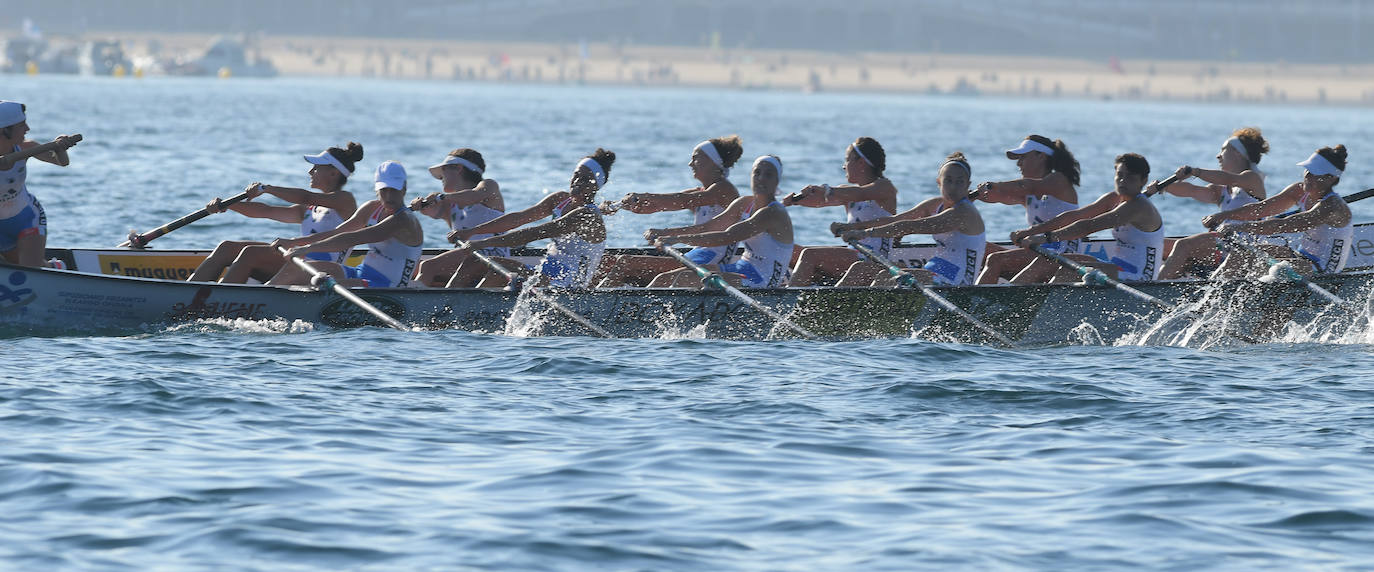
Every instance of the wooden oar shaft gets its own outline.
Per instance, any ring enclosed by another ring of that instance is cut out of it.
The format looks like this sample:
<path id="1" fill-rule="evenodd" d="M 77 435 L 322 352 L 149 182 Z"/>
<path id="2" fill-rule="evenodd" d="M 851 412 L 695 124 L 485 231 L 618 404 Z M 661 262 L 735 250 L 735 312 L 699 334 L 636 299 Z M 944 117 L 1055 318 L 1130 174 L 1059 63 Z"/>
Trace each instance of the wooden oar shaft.
<path id="1" fill-rule="evenodd" d="M 850 245 L 864 254 L 872 261 L 884 266 L 893 277 L 898 279 L 898 283 L 909 286 L 915 286 L 926 298 L 935 302 L 984 332 L 992 336 L 1009 348 L 1016 344 L 1010 339 L 951 302 L 883 256 L 857 241 L 849 241 Z"/>
<path id="2" fill-rule="evenodd" d="M 1303 286 L 1334 304 L 1343 304 L 1347 301 L 1307 279 L 1289 265 L 1283 265 L 1259 248 L 1233 236 L 1221 235 L 1219 239 L 1221 246 L 1239 248 L 1264 261 L 1272 267 L 1278 266 L 1284 277 L 1293 282 Z"/>
<path id="3" fill-rule="evenodd" d="M 14 163 L 24 159 L 31 158 L 44 153 L 56 150 L 69 148 L 77 142 L 80 142 L 84 137 L 80 134 L 70 135 L 67 142 L 56 140 L 38 145 L 31 148 L 13 152 L 4 155 L 0 155 L 0 170 L 4 170 L 12 167 Z"/>
<path id="4" fill-rule="evenodd" d="M 303 259 L 297 256 L 290 256 L 287 249 L 279 246 L 278 249 L 281 254 L 300 268 L 313 276 L 321 279 L 337 294 L 381 320 L 388 326 L 401 331 L 410 331 L 407 327 L 397 320 L 364 300 L 336 281 L 326 273 L 317 270 Z"/>
<path id="5" fill-rule="evenodd" d="M 1175 310 L 1176 306 L 1118 281 L 1097 270 L 1078 263 L 1060 254 L 1045 250 L 1041 245 L 1035 245 L 1030 248 L 1039 255 L 1072 269 L 1089 280 L 1094 280 L 1110 286 L 1137 298 L 1151 303 L 1166 310 Z"/>
<path id="6" fill-rule="evenodd" d="M 136 235 L 118 246 L 122 248 L 129 247 L 141 248 L 153 240 L 201 219 L 213 214 L 207 207 L 191 213 L 151 231 Z M 245 191 L 228 199 L 221 201 L 220 204 L 226 207 L 249 198 L 249 193 Z"/>
<path id="7" fill-rule="evenodd" d="M 527 289 L 533 295 L 549 306 L 601 337 L 606 338 L 614 337 L 609 332 L 593 323 L 586 318 L 555 300 L 537 287 L 531 284 Z M 489 257 L 474 249 L 469 251 L 471 255 L 475 257 L 495 271 L 502 275 L 513 284 L 517 281 L 518 277 L 514 272 L 506 268 Z M 467 247 L 467 243 L 460 243 L 460 247 Z"/>
<path id="8" fill-rule="evenodd" d="M 808 339 L 818 339 L 817 336 L 774 310 L 763 305 L 753 298 L 726 282 L 724 278 L 701 267 L 668 245 L 661 245 L 660 250 L 672 256 L 686 267 L 692 270 L 702 278 L 704 284 L 722 290 L 779 323 Z"/>

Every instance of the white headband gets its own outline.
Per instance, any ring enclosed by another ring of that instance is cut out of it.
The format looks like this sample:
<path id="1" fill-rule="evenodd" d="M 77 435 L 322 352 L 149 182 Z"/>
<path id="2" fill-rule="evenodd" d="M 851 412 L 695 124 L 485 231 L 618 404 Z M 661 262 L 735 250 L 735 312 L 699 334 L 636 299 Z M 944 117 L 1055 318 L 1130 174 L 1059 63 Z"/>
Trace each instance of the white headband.
<path id="1" fill-rule="evenodd" d="M 347 177 L 352 176 L 353 171 L 345 167 L 342 162 L 337 159 L 334 155 L 327 150 L 315 155 L 305 155 L 304 157 L 309 163 L 320 165 L 332 165 Z"/>
<path id="2" fill-rule="evenodd" d="M 1022 155 L 1032 151 L 1038 151 L 1048 156 L 1054 156 L 1054 149 L 1041 143 L 1031 139 L 1026 139 L 1021 142 L 1019 146 L 1006 152 L 1009 154 L 1016 155 Z"/>
<path id="3" fill-rule="evenodd" d="M 1244 159 L 1253 166 L 1254 163 L 1250 161 L 1248 153 L 1242 141 L 1236 137 L 1230 137 L 1224 144 L 1224 146 L 1228 146 L 1239 152 Z"/>
<path id="4" fill-rule="evenodd" d="M 946 165 L 952 164 L 957 165 L 963 168 L 971 178 L 971 168 L 965 161 L 957 160 L 947 160 L 941 165 L 941 169 Z"/>
<path id="5" fill-rule="evenodd" d="M 714 143 L 708 140 L 700 143 L 695 147 L 693 152 L 701 151 L 719 167 L 721 168 L 724 175 L 728 177 L 729 169 L 723 165 L 723 160 Z"/>
<path id="6" fill-rule="evenodd" d="M 1306 168 L 1306 170 L 1314 175 L 1333 175 L 1340 177 L 1344 172 L 1336 167 L 1328 160 L 1318 153 L 1314 153 L 1308 159 L 1296 165 Z"/>
<path id="7" fill-rule="evenodd" d="M 781 179 L 782 173 L 782 166 L 780 162 L 776 157 L 769 155 L 765 155 L 757 158 L 753 164 L 753 169 L 757 169 L 760 164 L 765 162 L 770 164 L 774 167 L 779 179 Z"/>
<path id="8" fill-rule="evenodd" d="M 871 167 L 875 167 L 874 163 L 866 157 L 860 149 L 855 144 L 851 144 L 850 148 L 851 147 L 855 152 L 865 163 Z"/>
<path id="9" fill-rule="evenodd" d="M 606 175 L 602 167 L 598 162 L 591 158 L 584 158 L 577 164 L 577 168 L 586 167 L 592 173 L 599 189 L 606 183 Z"/>

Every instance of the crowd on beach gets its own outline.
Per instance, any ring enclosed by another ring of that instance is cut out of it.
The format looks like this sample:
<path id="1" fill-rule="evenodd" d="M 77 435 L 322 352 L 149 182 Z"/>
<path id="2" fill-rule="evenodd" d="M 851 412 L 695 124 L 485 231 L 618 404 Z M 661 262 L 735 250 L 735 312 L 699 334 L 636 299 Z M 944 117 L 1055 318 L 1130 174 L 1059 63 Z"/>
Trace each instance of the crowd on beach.
<path id="1" fill-rule="evenodd" d="M 698 186 L 673 193 L 630 193 L 617 200 L 597 200 L 617 160 L 614 152 L 600 148 L 575 162 L 567 188 L 522 209 L 507 208 L 498 182 L 484 176 L 488 164 L 480 151 L 456 148 L 426 170 L 441 189 L 407 201 L 410 177 L 398 161 L 382 161 L 373 172 L 374 196 L 362 203 L 345 187 L 364 157 L 363 145 L 352 142 L 308 156 L 310 189 L 252 182 L 238 199 L 212 201 L 205 209 L 300 225 L 299 236 L 263 242 L 226 241 L 218 245 L 189 280 L 278 285 L 309 284 L 315 275 L 288 259 L 299 258 L 345 285 L 373 287 L 500 288 L 515 279 L 564 288 L 622 287 L 701 288 L 707 271 L 735 285 L 757 288 L 896 285 L 889 256 L 897 238 L 928 234 L 937 246 L 926 263 L 900 272 L 926 284 L 957 286 L 1079 280 L 1065 258 L 1119 280 L 1142 281 L 1215 276 L 1237 277 L 1264 271 L 1273 260 L 1283 261 L 1304 275 L 1341 272 L 1349 256 L 1354 228 L 1350 209 L 1335 189 L 1346 166 L 1347 152 L 1342 144 L 1318 149 L 1302 163 L 1304 177 L 1271 194 L 1259 163 L 1270 147 L 1258 128 L 1238 128 L 1219 146 L 1216 169 L 1182 165 L 1163 180 L 1150 181 L 1150 163 L 1139 153 L 1123 153 L 1114 159 L 1115 188 L 1088 202 L 1079 198 L 1080 167 L 1065 142 L 1033 133 L 1005 152 L 1023 175 L 1016 180 L 973 183 L 972 165 L 962 152 L 953 151 L 935 170 L 939 194 L 899 211 L 897 185 L 884 176 L 886 153 L 878 140 L 861 136 L 843 148 L 844 185 L 811 184 L 779 197 L 785 162 L 775 155 L 759 155 L 751 164 L 749 192 L 741 192 L 728 177 L 744 153 L 739 136 L 711 138 L 692 148 L 688 165 Z M 0 253 L 8 263 L 43 267 L 47 218 L 25 181 L 28 157 L 65 167 L 80 136 L 63 136 L 44 144 L 27 139 L 26 106 L 0 100 Z M 606 216 L 689 210 L 692 225 L 646 229 L 644 239 L 660 249 L 693 245 L 682 258 L 649 254 L 606 254 Z M 1160 191 L 1217 205 L 1219 211 L 1202 219 L 1203 232 L 1180 239 L 1165 239 L 1161 213 L 1150 201 Z M 847 219 L 829 228 L 851 247 L 795 245 L 789 208 L 844 207 Z M 1001 245 L 988 242 L 978 204 L 1023 206 L 1028 223 Z M 417 214 L 447 221 L 452 249 L 422 260 L 423 227 Z M 511 256 L 511 248 L 546 239 L 551 242 L 541 260 L 529 266 Z M 1105 249 L 1089 251 L 1085 238 L 1104 229 L 1112 233 Z M 360 265 L 345 265 L 349 252 L 360 245 L 368 249 Z M 1282 234 L 1299 235 L 1296 243 L 1276 243 L 1266 237 Z M 266 194 L 286 204 L 257 201 Z"/>

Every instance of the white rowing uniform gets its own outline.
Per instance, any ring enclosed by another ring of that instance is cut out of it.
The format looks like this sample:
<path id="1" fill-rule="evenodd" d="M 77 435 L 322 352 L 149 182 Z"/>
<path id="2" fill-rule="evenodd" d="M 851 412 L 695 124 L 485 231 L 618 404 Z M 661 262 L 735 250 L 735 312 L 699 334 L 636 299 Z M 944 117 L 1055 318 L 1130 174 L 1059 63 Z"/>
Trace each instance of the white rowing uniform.
<path id="1" fill-rule="evenodd" d="M 368 282 L 369 287 L 391 287 L 402 288 L 407 287 L 418 264 L 423 250 L 423 243 L 413 246 L 405 244 L 394 236 L 379 242 L 369 244 L 367 253 L 359 267 L 344 267 L 350 278 L 362 278 Z M 403 207 L 392 214 L 384 216 L 385 206 L 380 204 L 370 216 L 367 226 L 374 226 L 389 216 L 415 217 L 409 208 Z"/>
<path id="2" fill-rule="evenodd" d="M 1259 200 L 1242 188 L 1235 186 L 1224 188 L 1221 192 L 1221 196 L 1218 204 L 1220 212 L 1224 212 L 1247 205 L 1259 202 Z M 1221 222 L 1235 221 L 1238 221 L 1238 219 L 1227 219 Z"/>
<path id="3" fill-rule="evenodd" d="M 0 170 L 0 252 L 12 250 L 17 247 L 18 239 L 29 236 L 40 235 L 46 236 L 46 215 L 39 201 L 28 192 L 26 185 L 27 158 L 15 162 L 9 169 Z M 17 152 L 21 150 L 21 145 L 15 145 L 13 151 Z"/>
<path id="4" fill-rule="evenodd" d="M 1061 214 L 1078 208 L 1077 204 L 1068 202 L 1049 195 L 1039 196 L 1027 195 L 1025 204 L 1028 226 L 1036 226 Z M 1079 252 L 1080 241 L 1076 239 L 1067 241 L 1059 241 L 1043 244 L 1042 248 L 1052 252 L 1069 254 Z"/>
<path id="5" fill-rule="evenodd" d="M 869 200 L 849 203 L 845 205 L 846 223 L 865 222 L 894 215 L 880 205 L 875 201 Z M 884 257 L 889 257 L 895 240 L 889 237 L 868 237 L 859 242 Z M 861 253 L 861 258 L 867 259 Z"/>
<path id="6" fill-rule="evenodd" d="M 790 279 L 791 273 L 789 265 L 794 247 L 793 243 L 779 241 L 765 230 L 742 241 L 744 248 L 744 252 L 738 261 L 718 265 L 721 270 L 743 275 L 742 285 L 751 288 L 780 288 L 786 286 Z M 742 213 L 741 221 L 747 220 L 754 214 L 755 208 L 751 200 L 751 206 Z M 777 205 L 781 208 L 781 203 L 775 200 L 765 206 Z"/>
<path id="7" fill-rule="evenodd" d="M 344 222 L 344 219 L 336 209 L 326 207 L 318 205 L 307 205 L 300 227 L 300 236 L 308 236 L 335 229 Z M 306 255 L 306 259 L 342 263 L 348 250 L 334 252 L 312 252 Z"/>
<path id="8" fill-rule="evenodd" d="M 605 241 L 592 243 L 574 232 L 552 238 L 538 269 L 538 273 L 549 277 L 549 285 L 555 287 L 588 288 L 592 276 L 599 265 L 605 250 Z M 581 206 L 568 208 L 574 199 L 570 197 L 553 208 L 553 218 L 557 219 Z M 598 218 L 603 217 L 600 209 L 595 204 L 587 204 Z"/>
<path id="9" fill-rule="evenodd" d="M 697 264 L 702 266 L 720 263 L 729 257 L 735 251 L 735 244 L 708 247 L 702 246 L 694 248 L 686 254 L 687 258 Z M 694 216 L 694 225 L 701 225 L 713 219 L 724 211 L 728 205 L 713 204 L 700 206 L 692 209 Z"/>
<path id="10" fill-rule="evenodd" d="M 1340 227 L 1323 224 L 1303 232 L 1297 252 L 1313 262 L 1315 270 L 1320 273 L 1336 273 L 1344 269 L 1349 258 L 1354 231 L 1353 219 Z M 1300 210 L 1308 210 L 1306 194 L 1299 202 Z M 1333 190 L 1319 200 L 1325 200 L 1331 196 L 1343 201 Z"/>
<path id="11" fill-rule="evenodd" d="M 958 286 L 968 286 L 974 284 L 982 266 L 987 242 L 985 232 L 974 235 L 965 234 L 955 230 L 950 232 L 931 234 L 932 238 L 937 244 L 935 253 L 923 267 L 934 274 L 934 282 L 939 285 Z M 958 202 L 973 205 L 967 197 Z M 939 213 L 945 207 L 942 203 L 935 213 Z"/>
<path id="12" fill-rule="evenodd" d="M 466 207 L 452 206 L 449 215 L 449 222 L 451 230 L 466 230 L 488 222 L 506 214 L 502 211 L 492 208 L 481 203 L 477 203 Z M 490 247 L 479 250 L 481 253 L 489 257 L 510 257 L 510 247 Z M 494 236 L 500 233 L 487 233 L 470 236 L 469 241 L 475 241 Z"/>
<path id="13" fill-rule="evenodd" d="M 1163 251 L 1164 235 L 1162 220 L 1160 227 L 1154 231 L 1144 231 L 1129 223 L 1118 226 L 1112 229 L 1113 242 L 1108 245 L 1107 250 L 1108 261 L 1119 268 L 1119 279 L 1125 281 L 1144 281 L 1156 279 Z M 1150 200 L 1143 193 L 1130 200 Z"/>

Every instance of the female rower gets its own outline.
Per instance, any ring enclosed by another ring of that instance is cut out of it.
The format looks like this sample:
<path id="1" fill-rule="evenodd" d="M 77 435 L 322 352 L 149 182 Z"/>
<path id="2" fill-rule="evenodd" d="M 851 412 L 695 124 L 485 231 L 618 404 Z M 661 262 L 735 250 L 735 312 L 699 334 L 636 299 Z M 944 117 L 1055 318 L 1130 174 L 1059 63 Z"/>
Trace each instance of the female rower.
<path id="1" fill-rule="evenodd" d="M 1218 205 L 1222 212 L 1267 199 L 1263 173 L 1257 167 L 1262 155 L 1270 149 L 1258 128 L 1246 127 L 1235 131 L 1216 156 L 1221 170 L 1212 170 L 1183 166 L 1174 173 L 1178 181 L 1162 189 L 1170 194 L 1192 198 L 1201 202 Z M 1176 279 L 1191 271 L 1206 275 L 1220 265 L 1223 255 L 1217 247 L 1217 235 L 1213 232 L 1205 232 L 1173 241 L 1166 240 L 1165 261 L 1159 272 L 1159 279 Z M 1195 177 L 1207 184 L 1200 185 L 1184 182 L 1191 177 Z"/>
<path id="2" fill-rule="evenodd" d="M 496 258 L 492 261 L 520 274 L 538 276 L 536 285 L 581 288 L 587 287 L 604 253 L 606 230 L 602 213 L 595 203 L 596 194 L 606 183 L 615 158 L 614 152 L 598 148 L 593 154 L 582 159 L 575 168 L 569 184 L 569 190 L 552 193 L 530 208 L 501 216 L 485 224 L 453 232 L 449 235 L 461 241 L 478 234 L 504 233 L 461 244 L 457 250 L 468 252 L 473 250 L 501 246 L 515 246 L 542 239 L 553 239 L 538 268 L 529 268 L 510 258 Z M 501 287 L 507 284 L 505 277 L 497 272 L 489 272 L 478 287 Z M 550 216 L 553 221 L 517 230 L 511 230 Z"/>
<path id="3" fill-rule="evenodd" d="M 847 223 L 865 222 L 891 216 L 896 212 L 897 190 L 894 184 L 883 176 L 885 165 L 885 153 L 881 145 L 872 137 L 859 137 L 846 150 L 844 168 L 849 185 L 832 187 L 828 185 L 813 185 L 805 187 L 798 193 L 784 198 L 783 204 L 816 207 L 844 205 Z M 838 280 L 852 264 L 863 259 L 855 250 L 841 246 L 804 247 L 792 271 L 791 287 L 810 286 L 819 275 Z M 864 240 L 864 244 L 882 256 L 889 256 L 894 240 L 886 237 L 871 237 Z"/>
<path id="4" fill-rule="evenodd" d="M 1351 212 L 1343 198 L 1333 191 L 1346 167 L 1347 151 L 1343 144 L 1319 149 L 1306 160 L 1298 164 L 1306 169 L 1302 181 L 1294 183 L 1278 194 L 1265 200 L 1207 216 L 1202 220 L 1205 227 L 1216 228 L 1224 236 L 1245 233 L 1256 235 L 1284 233 L 1303 233 L 1298 249 L 1273 245 L 1257 245 L 1272 257 L 1296 263 L 1301 273 L 1335 273 L 1343 270 L 1350 255 L 1354 229 Z M 1235 276 L 1244 273 L 1258 262 L 1243 251 L 1233 251 L 1222 264 L 1220 270 L 1223 275 Z M 1302 212 L 1287 217 L 1260 221 L 1255 219 L 1276 215 L 1294 206 Z"/>
<path id="5" fill-rule="evenodd" d="M 423 229 L 418 219 L 405 203 L 406 173 L 402 165 L 394 161 L 385 161 L 376 168 L 374 188 L 378 198 L 365 202 L 351 217 L 334 229 L 292 239 L 278 239 L 271 243 L 273 247 L 283 246 L 288 248 L 287 256 L 297 256 L 315 252 L 346 251 L 360 244 L 368 244 L 368 252 L 359 266 L 346 266 L 330 261 L 317 261 L 310 264 L 316 271 L 325 272 L 346 286 L 387 287 L 407 287 L 419 261 L 423 247 Z M 286 264 L 267 284 L 272 285 L 302 285 L 311 283 L 312 275 L 294 264 Z"/>
<path id="6" fill-rule="evenodd" d="M 910 269 L 909 273 L 924 283 L 959 286 L 972 285 L 977 277 L 987 243 L 984 222 L 978 210 L 969 199 L 971 168 L 963 153 L 956 152 L 948 156 L 938 171 L 937 182 L 940 194 L 899 215 L 865 222 L 832 225 L 832 231 L 847 241 L 878 237 L 898 238 L 910 234 L 930 234 L 939 246 L 935 255 L 922 268 Z M 873 261 L 858 261 L 853 263 L 839 282 L 838 286 L 865 286 L 892 283 L 885 267 Z"/>
<path id="7" fill-rule="evenodd" d="M 728 179 L 729 170 L 742 155 L 742 146 L 738 134 L 703 141 L 694 148 L 689 164 L 694 178 L 700 182 L 701 186 L 675 193 L 658 194 L 642 193 L 629 193 L 618 203 L 606 203 L 604 210 L 609 214 L 621 209 L 640 214 L 680 210 L 692 210 L 697 225 L 706 222 L 718 215 L 739 196 L 739 191 Z M 623 255 L 609 258 L 602 262 L 600 273 L 605 277 L 598 282 L 600 287 L 614 287 L 629 283 L 646 284 L 659 274 L 683 267 L 674 258 L 664 256 Z M 685 255 L 697 265 L 716 265 L 732 253 L 733 245 L 711 247 L 697 247 Z"/>
<path id="8" fill-rule="evenodd" d="M 309 235 L 334 229 L 354 215 L 357 205 L 354 195 L 343 189 L 357 162 L 363 158 L 363 146 L 350 141 L 345 148 L 331 147 L 315 155 L 305 155 L 304 159 L 313 166 L 309 169 L 310 187 L 319 191 L 271 185 L 256 182 L 248 186 L 249 201 L 264 194 L 272 195 L 293 204 L 280 206 L 244 201 L 225 206 L 218 197 L 206 206 L 212 212 L 233 211 L 252 218 L 265 218 L 287 223 L 300 223 L 300 235 Z M 251 278 L 264 282 L 276 274 L 287 262 L 276 249 L 263 242 L 224 241 L 198 266 L 188 280 L 193 281 L 217 281 L 227 283 L 245 283 Z M 306 258 L 317 261 L 342 262 L 347 251 L 315 252 Z"/>
<path id="9" fill-rule="evenodd" d="M 1087 255 L 1067 254 L 1069 258 L 1094 267 L 1118 280 L 1139 281 L 1155 279 L 1163 246 L 1163 231 L 1162 218 L 1144 191 L 1150 168 L 1144 157 L 1133 152 L 1117 156 L 1115 163 L 1115 190 L 1105 194 L 1090 205 L 1063 213 L 1042 223 L 1011 233 L 1011 241 L 1025 247 L 1084 238 L 1095 232 L 1111 228 L 1114 242 L 1108 246 L 1108 262 Z M 1061 268 L 1058 262 L 1044 258 L 1038 258 L 1012 279 L 1012 283 L 1027 283 L 1076 280 L 1079 276 L 1070 269 Z"/>
<path id="10" fill-rule="evenodd" d="M 464 230 L 489 222 L 505 214 L 504 200 L 496 180 L 483 178 L 486 165 L 480 153 L 471 149 L 464 148 L 451 151 L 442 163 L 429 167 L 429 174 L 442 181 L 442 191 L 412 201 L 409 207 L 433 218 L 442 218 L 447 221 L 451 230 Z M 420 263 L 415 283 L 424 286 L 472 287 L 486 274 L 487 267 L 479 261 L 467 259 L 466 252 L 450 251 Z M 509 247 L 494 247 L 482 250 L 483 254 L 492 257 L 509 257 Z M 479 235 L 474 238 L 485 238 L 490 235 Z"/>
<path id="11" fill-rule="evenodd" d="M 9 263 L 32 267 L 44 267 L 47 227 L 46 214 L 39 201 L 28 190 L 26 184 L 27 157 L 0 165 L 0 256 Z M 30 129 L 26 122 L 26 105 L 11 101 L 0 101 L 0 156 L 33 148 L 41 144 L 24 138 Z M 40 161 L 66 167 L 70 161 L 66 150 L 77 143 L 74 137 L 62 134 L 54 140 L 59 144 L 55 150 L 33 156 Z"/>
<path id="12" fill-rule="evenodd" d="M 1078 208 L 1078 196 L 1076 188 L 1080 181 L 1079 164 L 1062 140 L 1052 140 L 1032 133 L 1019 146 L 1006 152 L 1007 159 L 1015 160 L 1022 174 L 1022 179 L 1004 182 L 983 182 L 978 187 L 976 198 L 986 202 L 1025 206 L 1028 225 L 1037 225 L 1063 213 Z M 1003 249 L 994 245 L 988 245 L 990 252 L 977 284 L 994 284 L 1003 278 L 1010 278 L 1037 258 L 1036 254 L 1024 248 Z M 1055 252 L 1072 253 L 1078 250 L 1078 241 L 1057 241 L 1044 247 Z"/>
<path id="13" fill-rule="evenodd" d="M 649 229 L 645 234 L 645 239 L 658 245 L 681 243 L 710 247 L 731 245 L 743 241 L 744 253 L 738 261 L 706 266 L 710 270 L 719 270 L 730 283 L 752 288 L 779 288 L 787 285 L 790 259 L 793 248 L 793 226 L 786 209 L 775 197 L 783 168 L 780 159 L 772 155 L 764 155 L 754 160 L 751 177 L 751 195 L 737 199 L 718 216 L 704 223 L 687 227 L 664 229 Z M 692 270 L 684 268 L 659 275 L 650 283 L 651 288 L 674 287 L 701 287 L 701 279 Z"/>

